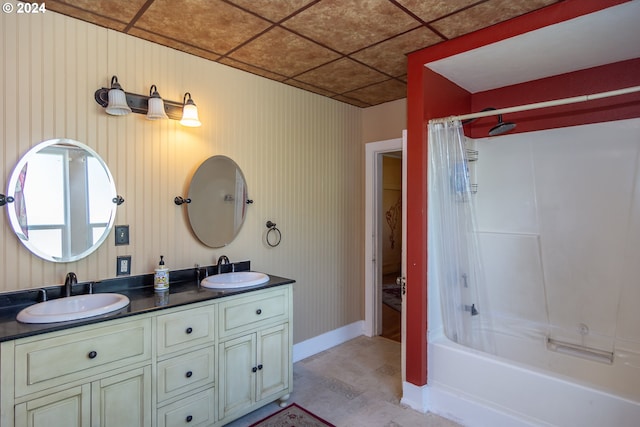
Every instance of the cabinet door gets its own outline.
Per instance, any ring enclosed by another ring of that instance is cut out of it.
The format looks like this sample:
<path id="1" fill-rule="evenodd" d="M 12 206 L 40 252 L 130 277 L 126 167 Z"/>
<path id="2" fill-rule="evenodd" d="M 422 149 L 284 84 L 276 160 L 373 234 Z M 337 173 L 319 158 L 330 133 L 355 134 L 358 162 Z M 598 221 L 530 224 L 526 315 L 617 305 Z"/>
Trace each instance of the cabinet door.
<path id="1" fill-rule="evenodd" d="M 91 384 L 92 390 L 92 426 L 109 427 L 151 427 L 151 369 L 149 365 L 141 368 L 95 381 Z"/>
<path id="2" fill-rule="evenodd" d="M 272 395 L 289 388 L 290 363 L 289 356 L 289 338 L 288 323 L 257 332 L 258 375 L 257 378 L 257 394 L 256 398 L 258 401 L 268 398 Z"/>
<path id="3" fill-rule="evenodd" d="M 255 400 L 256 380 L 256 334 L 251 334 L 228 341 L 221 344 L 219 367 L 219 409 L 220 419 L 224 418 L 233 413 L 252 404 Z"/>
<path id="4" fill-rule="evenodd" d="M 15 406 L 15 426 L 34 427 L 49 427 L 54 426 L 77 427 L 90 427 L 90 397 L 91 391 L 90 386 L 87 384 L 48 395 L 44 397 L 32 400 Z"/>

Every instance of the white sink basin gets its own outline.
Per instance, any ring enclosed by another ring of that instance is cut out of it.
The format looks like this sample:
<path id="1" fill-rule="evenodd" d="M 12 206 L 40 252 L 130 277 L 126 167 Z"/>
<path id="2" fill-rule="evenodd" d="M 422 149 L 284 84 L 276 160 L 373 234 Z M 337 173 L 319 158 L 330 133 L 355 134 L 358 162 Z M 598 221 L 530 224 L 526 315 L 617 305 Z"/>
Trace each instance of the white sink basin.
<path id="1" fill-rule="evenodd" d="M 47 301 L 35 304 L 25 308 L 17 314 L 17 320 L 24 323 L 50 323 L 76 320 L 104 314 L 126 307 L 130 303 L 129 298 L 124 295 L 112 293 L 102 293 L 100 294 L 91 294 L 66 297 Z"/>
<path id="2" fill-rule="evenodd" d="M 258 272 L 245 271 L 241 272 L 236 272 L 226 273 L 210 276 L 201 281 L 201 286 L 214 289 L 231 289 L 242 288 L 260 285 L 267 282 L 269 279 L 268 275 Z"/>

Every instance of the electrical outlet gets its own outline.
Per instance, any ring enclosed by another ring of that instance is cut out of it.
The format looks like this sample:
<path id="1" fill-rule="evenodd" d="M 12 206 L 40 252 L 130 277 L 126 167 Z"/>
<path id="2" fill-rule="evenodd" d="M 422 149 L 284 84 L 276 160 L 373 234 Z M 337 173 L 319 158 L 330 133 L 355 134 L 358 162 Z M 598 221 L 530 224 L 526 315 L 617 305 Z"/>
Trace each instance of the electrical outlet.
<path id="1" fill-rule="evenodd" d="M 132 257 L 130 256 L 118 256 L 117 259 L 117 265 L 116 274 L 117 276 L 124 275 L 130 275 L 131 271 L 131 261 Z"/>
<path id="2" fill-rule="evenodd" d="M 115 245 L 128 245 L 129 243 L 129 226 L 127 225 L 116 225 L 115 228 Z"/>

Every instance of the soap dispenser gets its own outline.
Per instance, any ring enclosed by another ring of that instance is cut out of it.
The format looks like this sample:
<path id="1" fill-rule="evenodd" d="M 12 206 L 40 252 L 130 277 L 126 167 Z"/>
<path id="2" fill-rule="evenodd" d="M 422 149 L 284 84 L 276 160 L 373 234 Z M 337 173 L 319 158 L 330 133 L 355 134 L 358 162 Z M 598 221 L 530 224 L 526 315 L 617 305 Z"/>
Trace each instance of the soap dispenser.
<path id="1" fill-rule="evenodd" d="M 165 291 L 169 289 L 169 269 L 165 267 L 165 263 L 161 254 L 159 263 L 158 268 L 155 269 L 154 282 L 154 289 L 157 291 Z"/>

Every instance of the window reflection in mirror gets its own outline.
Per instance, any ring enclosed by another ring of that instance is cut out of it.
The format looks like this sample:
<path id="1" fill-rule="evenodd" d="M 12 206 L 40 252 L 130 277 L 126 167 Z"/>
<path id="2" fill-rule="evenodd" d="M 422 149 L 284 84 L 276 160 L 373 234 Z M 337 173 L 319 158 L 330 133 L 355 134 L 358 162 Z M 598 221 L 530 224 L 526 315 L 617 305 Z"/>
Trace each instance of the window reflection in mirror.
<path id="1" fill-rule="evenodd" d="M 110 173 L 98 155 L 86 146 L 75 141 L 61 139 L 48 141 L 35 147 L 25 155 L 16 168 L 10 182 L 8 192 L 15 199 L 13 206 L 9 206 L 9 216 L 15 232 L 25 246 L 35 254 L 50 261 L 67 262 L 82 258 L 95 250 L 104 240 L 109 232 L 114 220 L 116 206 L 112 199 L 116 196 L 113 180 Z"/>

